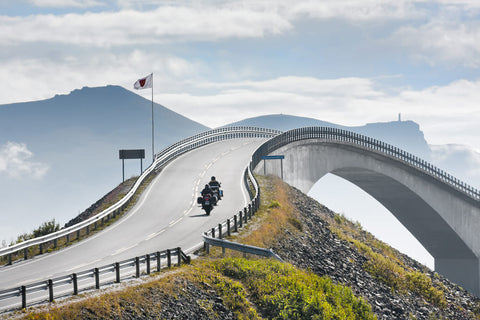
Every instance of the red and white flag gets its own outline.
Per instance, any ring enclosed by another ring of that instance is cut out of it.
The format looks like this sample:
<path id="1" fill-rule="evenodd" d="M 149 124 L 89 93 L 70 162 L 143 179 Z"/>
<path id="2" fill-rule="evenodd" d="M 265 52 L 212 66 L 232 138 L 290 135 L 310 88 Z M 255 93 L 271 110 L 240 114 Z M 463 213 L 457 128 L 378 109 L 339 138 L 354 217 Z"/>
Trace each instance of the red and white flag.
<path id="1" fill-rule="evenodd" d="M 138 79 L 134 84 L 134 89 L 139 89 L 152 88 L 153 82 L 153 73 L 141 79 Z"/>

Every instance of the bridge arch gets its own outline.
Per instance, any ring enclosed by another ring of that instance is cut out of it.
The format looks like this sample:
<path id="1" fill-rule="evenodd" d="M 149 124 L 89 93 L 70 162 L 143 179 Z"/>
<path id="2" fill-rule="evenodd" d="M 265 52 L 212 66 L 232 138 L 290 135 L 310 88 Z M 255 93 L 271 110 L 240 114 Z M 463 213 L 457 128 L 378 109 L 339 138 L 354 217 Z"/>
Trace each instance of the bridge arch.
<path id="1" fill-rule="evenodd" d="M 371 195 L 390 211 L 417 239 L 434 258 L 436 271 L 444 275 L 473 293 L 480 296 L 480 192 L 419 158 L 395 147 L 374 139 L 340 129 L 320 127 L 310 127 L 291 130 L 270 140 L 260 147 L 254 155 L 253 162 L 256 172 L 268 172 L 281 176 L 280 168 L 283 167 L 283 177 L 286 182 L 307 193 L 314 184 L 327 173 L 332 173 L 353 183 Z M 263 155 L 285 155 L 282 166 L 274 161 L 265 162 L 260 160 Z"/>

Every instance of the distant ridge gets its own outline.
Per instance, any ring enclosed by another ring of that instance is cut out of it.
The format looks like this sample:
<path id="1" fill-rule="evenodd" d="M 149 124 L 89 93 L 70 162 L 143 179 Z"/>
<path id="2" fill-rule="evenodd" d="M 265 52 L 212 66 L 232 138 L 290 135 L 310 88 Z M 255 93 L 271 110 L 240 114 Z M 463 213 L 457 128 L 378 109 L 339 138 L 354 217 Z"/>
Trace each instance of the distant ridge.
<path id="1" fill-rule="evenodd" d="M 287 131 L 296 128 L 314 126 L 319 126 L 332 127 L 351 131 L 377 139 L 391 144 L 427 160 L 430 158 L 430 149 L 418 124 L 412 121 L 396 121 L 381 123 L 372 123 L 362 126 L 352 127 L 344 126 L 316 119 L 282 114 L 268 115 L 251 118 L 229 124 L 228 126 L 255 126 Z"/>

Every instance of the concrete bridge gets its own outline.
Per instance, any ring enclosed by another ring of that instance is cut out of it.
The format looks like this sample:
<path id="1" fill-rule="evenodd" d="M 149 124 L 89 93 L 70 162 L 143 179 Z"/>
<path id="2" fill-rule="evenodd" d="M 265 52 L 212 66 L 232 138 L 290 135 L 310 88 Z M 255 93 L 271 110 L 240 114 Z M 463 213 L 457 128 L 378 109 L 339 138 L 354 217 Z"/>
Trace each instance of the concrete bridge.
<path id="1" fill-rule="evenodd" d="M 291 130 L 268 141 L 258 149 L 253 158 L 253 165 L 259 173 L 267 172 L 282 177 L 288 183 L 307 193 L 314 184 L 327 173 L 335 174 L 357 185 L 380 202 L 409 230 L 435 259 L 435 270 L 474 294 L 480 297 L 480 192 L 421 159 L 395 147 L 374 139 L 340 129 L 320 127 L 312 127 Z M 261 160 L 265 155 L 284 155 L 284 160 Z"/>

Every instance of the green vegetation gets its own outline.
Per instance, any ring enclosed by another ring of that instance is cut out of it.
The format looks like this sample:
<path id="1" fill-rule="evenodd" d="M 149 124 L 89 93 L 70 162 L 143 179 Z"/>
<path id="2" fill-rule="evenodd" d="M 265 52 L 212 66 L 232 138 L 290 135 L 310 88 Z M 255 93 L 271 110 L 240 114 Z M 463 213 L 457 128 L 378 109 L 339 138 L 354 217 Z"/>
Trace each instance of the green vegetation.
<path id="1" fill-rule="evenodd" d="M 54 219 L 51 220 L 43 223 L 42 225 L 35 229 L 30 233 L 26 233 L 18 236 L 17 239 L 12 245 L 16 243 L 17 244 L 22 242 L 28 240 L 46 235 L 57 231 L 60 230 L 60 225 L 54 221 L 56 220 Z"/>
<path id="2" fill-rule="evenodd" d="M 327 277 L 320 277 L 310 272 L 300 271 L 293 266 L 275 261 L 235 259 L 224 259 L 214 263 L 217 270 L 224 275 L 239 281 L 244 288 L 248 288 L 249 298 L 257 307 L 260 314 L 269 319 L 375 319 L 370 306 L 363 299 L 355 297 L 352 291 L 347 287 L 336 285 Z"/>
<path id="3" fill-rule="evenodd" d="M 137 315 L 147 318 L 161 318 L 162 305 L 160 301 L 173 301 L 173 308 L 177 307 L 175 301 L 188 299 L 198 308 L 212 319 L 219 318 L 213 309 L 211 299 L 219 296 L 226 307 L 234 313 L 237 319 L 343 319 L 347 320 L 376 319 L 369 306 L 363 299 L 355 297 L 349 288 L 333 284 L 328 277 L 320 277 L 310 272 L 301 271 L 290 265 L 271 260 L 250 260 L 238 258 L 226 258 L 212 261 L 208 260 L 195 261 L 191 266 L 182 267 L 175 272 L 152 280 L 147 283 L 127 288 L 121 291 L 108 293 L 101 296 L 88 298 L 62 306 L 53 306 L 47 311 L 26 314 L 24 319 L 125 319 Z M 190 297 L 191 293 L 182 288 L 187 284 L 211 293 L 210 299 Z"/>

